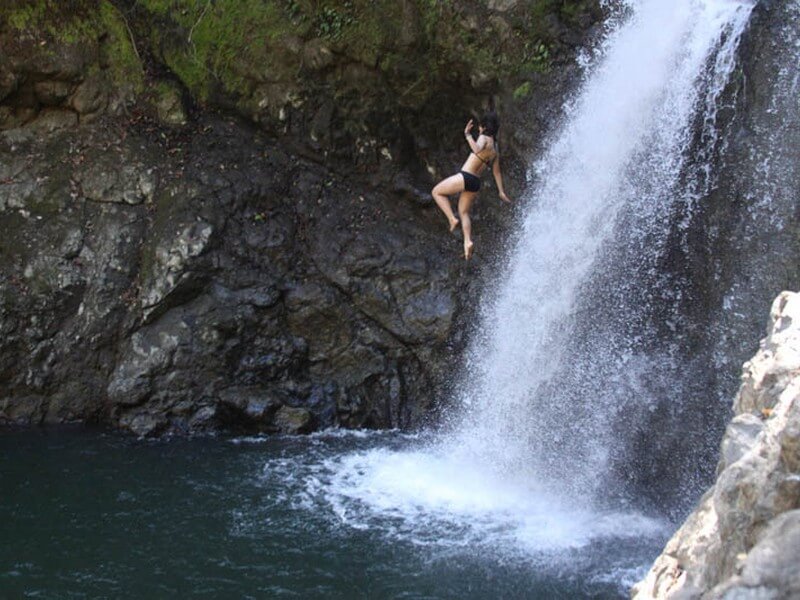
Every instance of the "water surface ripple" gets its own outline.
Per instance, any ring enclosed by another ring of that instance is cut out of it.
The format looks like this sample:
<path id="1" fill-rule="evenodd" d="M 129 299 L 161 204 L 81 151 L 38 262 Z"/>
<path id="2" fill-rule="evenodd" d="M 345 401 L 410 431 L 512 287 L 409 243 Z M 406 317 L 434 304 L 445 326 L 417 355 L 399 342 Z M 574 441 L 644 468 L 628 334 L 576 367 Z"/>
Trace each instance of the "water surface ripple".
<path id="1" fill-rule="evenodd" d="M 162 597 L 178 595 L 255 598 L 619 598 L 659 551 L 667 530 L 656 521 L 633 513 L 590 514 L 572 509 L 529 488 L 482 478 L 480 471 L 462 469 L 449 457 L 438 455 L 424 438 L 396 433 L 325 433 L 305 438 L 215 438 L 146 442 L 98 432 L 52 431 L 0 435 L 0 522 L 0 586 L 4 597 L 70 598 L 75 597 Z"/>

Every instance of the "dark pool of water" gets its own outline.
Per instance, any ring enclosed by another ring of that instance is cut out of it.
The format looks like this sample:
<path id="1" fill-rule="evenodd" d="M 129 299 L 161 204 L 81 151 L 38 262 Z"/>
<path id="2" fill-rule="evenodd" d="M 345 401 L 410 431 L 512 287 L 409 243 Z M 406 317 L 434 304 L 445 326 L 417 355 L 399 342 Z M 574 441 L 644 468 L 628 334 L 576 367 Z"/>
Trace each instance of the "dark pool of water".
<path id="1" fill-rule="evenodd" d="M 146 442 L 100 431 L 0 432 L 0 597 L 87 598 L 92 597 L 135 598 L 177 596 L 261 598 L 543 598 L 619 598 L 659 551 L 664 536 L 630 540 L 599 540 L 583 547 L 541 553 L 494 548 L 490 540 L 475 546 L 463 534 L 471 525 L 451 521 L 410 523 L 401 515 L 373 510 L 369 518 L 353 518 L 359 510 L 344 504 L 334 476 L 337 457 L 376 448 L 401 451 L 419 441 L 398 434 L 334 435 L 305 438 L 236 439 L 216 438 Z"/>

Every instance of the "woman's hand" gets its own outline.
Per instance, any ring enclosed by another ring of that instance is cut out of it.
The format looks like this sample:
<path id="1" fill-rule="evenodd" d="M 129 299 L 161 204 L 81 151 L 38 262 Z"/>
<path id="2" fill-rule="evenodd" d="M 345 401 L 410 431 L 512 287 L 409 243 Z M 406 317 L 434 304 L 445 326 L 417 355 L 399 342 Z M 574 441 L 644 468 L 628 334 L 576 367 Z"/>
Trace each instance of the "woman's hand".
<path id="1" fill-rule="evenodd" d="M 511 203 L 512 203 L 511 199 L 503 192 L 500 192 L 499 195 L 500 199 L 505 202 L 510 204 Z"/>
<path id="2" fill-rule="evenodd" d="M 472 119 L 470 119 L 466 126 L 464 131 L 465 137 L 471 135 L 471 131 L 473 128 L 474 124 Z"/>

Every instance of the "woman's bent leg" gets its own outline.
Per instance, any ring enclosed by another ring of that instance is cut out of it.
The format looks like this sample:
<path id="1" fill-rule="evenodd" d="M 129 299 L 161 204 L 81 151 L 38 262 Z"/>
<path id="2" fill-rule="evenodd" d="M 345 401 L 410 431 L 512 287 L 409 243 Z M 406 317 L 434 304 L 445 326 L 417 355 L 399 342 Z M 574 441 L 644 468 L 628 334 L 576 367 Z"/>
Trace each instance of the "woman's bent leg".
<path id="1" fill-rule="evenodd" d="M 464 251 L 465 259 L 469 260 L 472 255 L 474 246 L 471 234 L 471 225 L 470 210 L 477 193 L 464 191 L 460 194 L 458 204 L 458 210 L 461 221 L 464 239 Z"/>
<path id="2" fill-rule="evenodd" d="M 449 196 L 461 192 L 464 188 L 464 180 L 462 174 L 458 174 L 449 177 L 438 183 L 433 189 L 431 194 L 437 205 L 447 218 L 450 226 L 450 231 L 453 231 L 457 226 L 459 222 L 453 211 L 450 203 Z"/>

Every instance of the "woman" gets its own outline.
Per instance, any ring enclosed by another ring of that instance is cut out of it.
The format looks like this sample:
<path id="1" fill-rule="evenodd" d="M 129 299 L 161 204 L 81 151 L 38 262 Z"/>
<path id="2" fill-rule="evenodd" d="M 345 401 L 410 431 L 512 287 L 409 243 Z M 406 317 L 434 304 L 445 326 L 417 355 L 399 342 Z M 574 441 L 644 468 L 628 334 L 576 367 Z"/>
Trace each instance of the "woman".
<path id="1" fill-rule="evenodd" d="M 476 141 L 472 136 L 473 120 L 468 121 L 464 131 L 465 137 L 470 146 L 471 152 L 459 173 L 443 180 L 434 187 L 431 193 L 436 203 L 448 219 L 451 232 L 455 230 L 459 223 L 453 212 L 450 202 L 449 196 L 459 193 L 458 209 L 464 240 L 464 254 L 466 261 L 471 258 L 474 245 L 471 236 L 471 222 L 469 212 L 481 186 L 480 176 L 487 167 L 491 166 L 500 198 L 506 202 L 512 202 L 505 193 L 500 169 L 498 148 L 496 140 L 499 124 L 496 113 L 490 110 L 484 114 L 479 123 L 479 135 Z"/>

